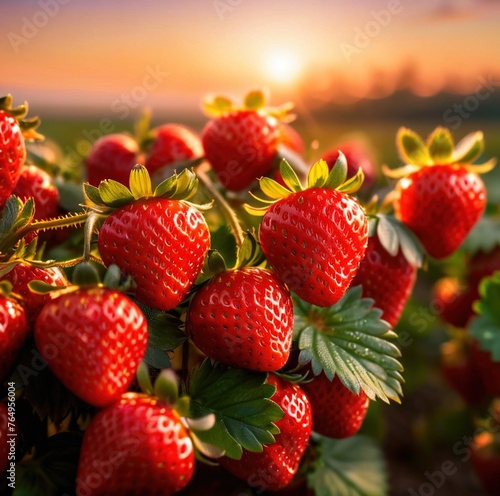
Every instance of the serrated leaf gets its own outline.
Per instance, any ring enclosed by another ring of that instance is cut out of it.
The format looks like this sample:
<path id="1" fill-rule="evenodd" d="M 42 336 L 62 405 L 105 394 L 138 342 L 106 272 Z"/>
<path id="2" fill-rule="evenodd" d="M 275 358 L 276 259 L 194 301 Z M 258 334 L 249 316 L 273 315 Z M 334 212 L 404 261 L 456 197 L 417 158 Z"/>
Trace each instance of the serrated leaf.
<path id="1" fill-rule="evenodd" d="M 400 158 L 407 164 L 424 165 L 432 165 L 432 159 L 426 146 L 418 134 L 407 128 L 402 127 L 397 131 L 396 144 Z"/>
<path id="2" fill-rule="evenodd" d="M 500 272 L 497 272 L 491 276 L 484 278 L 481 282 L 479 287 L 480 299 L 474 303 L 474 309 L 479 315 L 472 320 L 470 327 L 470 334 L 479 341 L 481 349 L 491 352 L 493 361 L 500 362 L 500 305 L 498 304 L 500 300 Z"/>
<path id="3" fill-rule="evenodd" d="M 215 446 L 226 452 L 226 456 L 235 459 L 241 458 L 243 449 L 254 452 L 262 452 L 264 444 L 272 444 L 274 440 L 274 435 L 280 433 L 275 423 L 283 417 L 283 410 L 269 398 L 275 393 L 275 387 L 266 383 L 267 374 L 240 369 L 231 369 L 206 359 L 191 377 L 189 394 L 191 398 L 190 406 L 191 410 L 190 417 L 195 419 L 213 413 L 216 417 L 216 423 L 211 430 L 196 433 L 202 442 Z"/>
<path id="4" fill-rule="evenodd" d="M 319 457 L 316 461 L 312 470 L 308 475 L 308 484 L 314 491 L 315 496 L 388 496 L 388 481 L 386 465 L 383 453 L 374 440 L 362 435 L 357 435 L 347 439 L 337 440 L 319 436 Z"/>
<path id="5" fill-rule="evenodd" d="M 108 206 L 115 208 L 131 202 L 134 200 L 134 197 L 128 188 L 122 184 L 114 180 L 104 180 L 100 182 L 98 189 L 101 197 L 104 203 Z"/>
<path id="6" fill-rule="evenodd" d="M 324 308 L 311 305 L 295 298 L 294 340 L 298 342 L 300 363 L 304 365 L 310 362 L 313 372 L 316 376 L 323 371 L 330 380 L 336 375 L 346 387 L 356 394 L 362 389 L 371 400 L 378 397 L 387 402 L 391 399 L 398 402 L 402 392 L 401 384 L 403 380 L 401 373 L 403 368 L 398 359 L 401 354 L 398 348 L 388 339 L 390 327 L 388 323 L 381 319 L 381 311 L 373 306 L 373 299 L 361 298 L 361 285 L 349 289 L 342 299 L 333 306 Z"/>
<path id="7" fill-rule="evenodd" d="M 244 108 L 252 110 L 258 110 L 264 108 L 266 103 L 266 98 L 265 93 L 261 90 L 253 90 L 248 93 L 245 97 L 244 102 Z"/>
<path id="8" fill-rule="evenodd" d="M 451 161 L 454 148 L 453 138 L 449 130 L 443 127 L 437 127 L 429 136 L 427 142 L 427 147 L 434 163 L 448 163 Z"/>
<path id="9" fill-rule="evenodd" d="M 307 188 L 319 188 L 324 186 L 327 181 L 329 177 L 330 172 L 327 163 L 323 160 L 318 160 L 310 169 L 307 178 Z"/>
<path id="10" fill-rule="evenodd" d="M 380 242 L 383 247 L 390 255 L 394 257 L 398 254 L 399 248 L 399 241 L 398 234 L 393 224 L 389 221 L 387 217 L 380 214 L 377 226 L 377 235 Z"/>
<path id="11" fill-rule="evenodd" d="M 135 165 L 132 169 L 130 173 L 129 183 L 130 191 L 135 199 L 150 197 L 153 195 L 151 180 L 148 170 L 144 166 L 140 165 Z"/>
<path id="12" fill-rule="evenodd" d="M 483 132 L 477 131 L 468 134 L 455 146 L 452 158 L 454 163 L 471 163 L 479 157 L 483 151 L 484 147 L 484 137 Z"/>
<path id="13" fill-rule="evenodd" d="M 346 158 L 342 151 L 339 150 L 337 159 L 329 174 L 324 187 L 331 189 L 336 189 L 342 185 L 346 182 L 348 168 Z"/>

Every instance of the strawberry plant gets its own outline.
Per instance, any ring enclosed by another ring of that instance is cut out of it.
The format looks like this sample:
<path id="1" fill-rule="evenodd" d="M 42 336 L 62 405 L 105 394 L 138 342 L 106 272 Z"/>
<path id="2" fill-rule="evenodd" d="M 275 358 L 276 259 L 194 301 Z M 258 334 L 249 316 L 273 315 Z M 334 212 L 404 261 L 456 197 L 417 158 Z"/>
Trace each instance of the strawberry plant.
<path id="1" fill-rule="evenodd" d="M 500 286 L 496 213 L 488 209 L 485 185 L 479 177 L 495 164 L 472 165 L 483 151 L 483 134 L 473 133 L 454 146 L 450 131 L 438 127 L 425 143 L 415 132 L 401 127 L 396 143 L 404 168 L 383 170 L 398 182 L 378 190 L 374 164 L 353 143 L 317 157 L 291 124 L 291 104 L 269 108 L 261 91 L 251 91 L 239 107 L 225 97 L 209 96 L 202 103 L 208 119 L 199 133 L 179 123 L 164 123 L 150 129 L 146 114 L 133 133 L 105 135 L 95 143 L 79 170 L 52 162 L 46 148 L 32 152 L 24 140 L 38 139 L 35 120 L 22 121 L 27 107 L 12 109 L 10 96 L 0 101 L 2 157 L 13 158 L 0 163 L 0 272 L 0 465 L 2 490 L 10 490 L 5 472 L 4 411 L 8 385 L 15 384 L 17 442 L 15 495 L 214 494 L 386 495 L 392 491 L 382 423 L 393 402 L 405 407 L 405 361 L 414 349 L 401 339 L 420 279 L 441 272 L 432 282 L 434 299 L 449 333 L 437 367 L 479 420 L 499 393 L 497 377 L 500 360 L 498 300 Z M 496 463 L 497 437 L 474 437 L 472 464 L 490 492 Z M 463 273 L 445 273 L 449 257 L 465 256 Z"/>

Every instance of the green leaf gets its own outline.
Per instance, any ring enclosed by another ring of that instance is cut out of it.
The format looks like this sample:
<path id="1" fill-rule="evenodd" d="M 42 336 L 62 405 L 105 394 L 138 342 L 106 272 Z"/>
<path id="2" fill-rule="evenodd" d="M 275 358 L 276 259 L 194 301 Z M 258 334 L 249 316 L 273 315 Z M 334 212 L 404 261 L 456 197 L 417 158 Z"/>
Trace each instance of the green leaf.
<path id="1" fill-rule="evenodd" d="M 114 180 L 104 180 L 100 182 L 98 189 L 101 197 L 104 203 L 108 206 L 115 208 L 131 202 L 135 199 L 131 192 L 127 187 L 120 183 Z"/>
<path id="2" fill-rule="evenodd" d="M 270 198 L 277 200 L 281 199 L 289 195 L 290 191 L 274 180 L 267 177 L 262 177 L 259 182 L 262 192 L 266 194 Z"/>
<path id="3" fill-rule="evenodd" d="M 144 360 L 149 365 L 155 368 L 161 369 L 171 367 L 171 362 L 167 352 L 175 350 L 179 346 L 188 338 L 182 328 L 183 324 L 179 317 L 172 314 L 154 309 L 134 300 L 146 317 L 148 324 L 148 344 Z"/>
<path id="4" fill-rule="evenodd" d="M 179 390 L 179 379 L 175 372 L 171 369 L 168 368 L 161 371 L 161 372 L 156 379 L 154 385 L 154 390 L 155 396 L 159 398 L 163 401 L 171 405 L 175 404 L 178 398 Z"/>
<path id="5" fill-rule="evenodd" d="M 5 236 L 11 229 L 22 207 L 22 202 L 18 197 L 14 196 L 10 196 L 7 200 L 3 208 L 0 212 L 1 213 L 0 222 L 0 238 Z"/>
<path id="6" fill-rule="evenodd" d="M 20 229 L 26 226 L 33 220 L 35 207 L 34 198 L 30 196 L 22 206 L 19 211 L 15 220 L 12 225 L 12 230 L 15 231 Z"/>
<path id="7" fill-rule="evenodd" d="M 480 299 L 474 303 L 474 309 L 479 315 L 472 320 L 470 327 L 470 334 L 479 341 L 481 349 L 491 352 L 493 361 L 500 363 L 500 272 L 497 272 L 491 276 L 484 278 L 479 285 Z"/>
<path id="8" fill-rule="evenodd" d="M 375 441 L 365 436 L 359 435 L 345 439 L 337 440 L 320 437 L 318 449 L 319 455 L 312 470 L 308 476 L 308 484 L 314 491 L 315 496 L 386 496 L 388 492 L 387 470 L 383 453 Z"/>
<path id="9" fill-rule="evenodd" d="M 429 135 L 427 143 L 427 147 L 434 163 L 440 163 L 445 164 L 451 161 L 454 148 L 453 138 L 449 130 L 443 127 L 438 127 Z"/>
<path id="10" fill-rule="evenodd" d="M 307 188 L 319 188 L 323 187 L 329 178 L 329 174 L 330 172 L 327 163 L 323 160 L 319 160 L 313 165 L 309 171 L 307 178 Z"/>
<path id="11" fill-rule="evenodd" d="M 211 117 L 217 117 L 222 115 L 227 112 L 231 111 L 233 108 L 233 102 L 228 98 L 223 96 L 217 95 L 209 95 L 203 99 L 202 104 L 202 108 L 205 114 Z"/>
<path id="12" fill-rule="evenodd" d="M 494 249 L 495 247 L 500 245 L 500 220 L 494 217 L 487 217 L 483 216 L 471 231 L 460 248 L 467 253 L 472 255 L 480 251 L 487 253 Z"/>
<path id="13" fill-rule="evenodd" d="M 279 166 L 279 171 L 284 182 L 288 188 L 292 191 L 302 191 L 303 188 L 298 177 L 296 173 L 286 159 L 282 159 Z"/>
<path id="14" fill-rule="evenodd" d="M 379 240 L 381 244 L 384 248 L 390 255 L 394 257 L 398 254 L 399 248 L 399 241 L 398 234 L 393 224 L 389 221 L 387 217 L 380 214 L 377 226 L 377 235 Z"/>
<path id="15" fill-rule="evenodd" d="M 243 449 L 254 452 L 262 452 L 264 444 L 271 444 L 275 441 L 274 435 L 280 433 L 275 423 L 282 418 L 283 412 L 279 406 L 269 398 L 275 393 L 275 387 L 266 383 L 267 374 L 240 369 L 231 369 L 206 359 L 202 364 L 193 374 L 190 382 L 191 412 L 190 417 L 195 419 L 212 413 L 216 414 L 216 424 L 211 430 L 196 433 L 201 441 L 215 446 L 225 451 L 227 456 L 234 459 L 240 459 Z"/>
<path id="16" fill-rule="evenodd" d="M 65 210 L 69 212 L 78 212 L 82 210 L 81 206 L 85 201 L 82 185 L 78 184 L 60 180 L 56 180 L 55 184 L 58 190 L 59 196 L 59 205 Z"/>
<path id="17" fill-rule="evenodd" d="M 243 242 L 238 250 L 236 263 L 234 268 L 241 267 L 250 266 L 254 266 L 258 265 L 264 261 L 264 255 L 257 240 L 255 236 L 252 232 L 248 231 L 244 234 Z"/>
<path id="18" fill-rule="evenodd" d="M 484 136 L 481 130 L 467 134 L 455 147 L 453 153 L 453 162 L 458 163 L 471 163 L 480 156 L 484 148 Z"/>
<path id="19" fill-rule="evenodd" d="M 184 169 L 180 174 L 175 173 L 171 177 L 164 180 L 155 188 L 154 195 L 156 197 L 160 197 L 181 200 L 187 200 L 193 196 L 196 193 L 198 184 L 198 179 L 194 172 L 188 169 Z"/>
<path id="20" fill-rule="evenodd" d="M 266 103 L 266 96 L 262 90 L 253 90 L 248 93 L 245 97 L 244 102 L 244 108 L 252 110 L 258 110 L 264 108 Z"/>
<path id="21" fill-rule="evenodd" d="M 144 166 L 140 165 L 135 165 L 132 169 L 130 173 L 129 186 L 130 184 L 130 190 L 134 198 L 137 199 L 151 197 L 153 194 L 151 181 L 150 176 L 148 170 Z"/>
<path id="22" fill-rule="evenodd" d="M 403 380 L 401 373 L 403 368 L 398 359 L 401 355 L 400 350 L 388 339 L 395 334 L 390 332 L 389 324 L 381 319 L 381 311 L 373 306 L 373 299 L 361 298 L 362 286 L 357 286 L 349 289 L 342 299 L 334 305 L 326 308 L 314 306 L 295 298 L 294 340 L 297 340 L 300 351 L 299 362 L 303 365 L 310 363 L 314 374 L 318 375 L 323 371 L 330 380 L 336 375 L 347 388 L 357 394 L 362 389 L 372 401 L 378 397 L 388 403 L 390 399 L 399 402 L 402 391 L 401 384 Z"/>
<path id="23" fill-rule="evenodd" d="M 402 127 L 397 131 L 396 144 L 400 157 L 406 164 L 425 165 L 432 165 L 432 159 L 427 148 L 419 135 L 407 128 Z"/>
<path id="24" fill-rule="evenodd" d="M 88 183 L 84 183 L 83 187 L 85 199 L 93 205 L 100 206 L 105 205 L 104 201 L 102 198 L 98 188 Z"/>
<path id="25" fill-rule="evenodd" d="M 333 167 L 329 173 L 328 177 L 324 185 L 325 188 L 333 189 L 337 189 L 346 182 L 348 166 L 347 168 L 347 161 L 345 156 L 339 149 L 338 153 L 338 157 Z"/>

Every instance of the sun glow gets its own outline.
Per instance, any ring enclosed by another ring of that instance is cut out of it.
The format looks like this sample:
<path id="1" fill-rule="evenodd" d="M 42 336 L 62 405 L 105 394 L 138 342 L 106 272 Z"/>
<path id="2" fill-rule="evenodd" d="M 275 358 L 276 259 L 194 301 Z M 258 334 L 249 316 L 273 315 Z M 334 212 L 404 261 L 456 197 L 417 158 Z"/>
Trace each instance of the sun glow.
<path id="1" fill-rule="evenodd" d="M 265 61 L 265 66 L 264 68 L 266 77 L 271 81 L 276 83 L 285 84 L 285 83 L 292 84 L 297 80 L 300 75 L 302 69 L 302 65 L 299 59 L 293 54 L 289 52 L 274 52 L 269 55 Z"/>

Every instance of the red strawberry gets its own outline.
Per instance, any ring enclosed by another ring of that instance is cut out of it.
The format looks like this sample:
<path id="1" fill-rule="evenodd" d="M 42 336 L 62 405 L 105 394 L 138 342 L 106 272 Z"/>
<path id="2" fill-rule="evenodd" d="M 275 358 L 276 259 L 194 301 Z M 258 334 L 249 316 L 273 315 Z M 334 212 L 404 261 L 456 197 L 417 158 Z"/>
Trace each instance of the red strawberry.
<path id="1" fill-rule="evenodd" d="M 377 175 L 374 157 L 366 144 L 362 141 L 353 139 L 341 143 L 323 153 L 322 159 L 326 161 L 329 167 L 332 168 L 339 156 L 339 150 L 343 153 L 347 161 L 348 170 L 347 174 L 347 178 L 355 176 L 360 167 L 363 171 L 365 179 L 362 186 L 363 190 L 369 190 L 375 184 Z"/>
<path id="2" fill-rule="evenodd" d="M 151 175 L 161 168 L 168 165 L 170 174 L 166 174 L 167 178 L 176 169 L 180 173 L 179 163 L 202 157 L 204 152 L 200 139 L 194 131 L 180 124 L 164 124 L 152 130 L 153 141 L 150 147 L 145 161 L 145 165 Z"/>
<path id="3" fill-rule="evenodd" d="M 362 390 L 359 394 L 353 393 L 346 387 L 342 383 L 338 377 L 334 376 L 333 381 L 329 380 L 326 375 L 322 372 L 311 381 L 301 384 L 311 403 L 313 414 L 313 431 L 330 438 L 347 438 L 357 433 L 361 427 L 367 412 L 370 400 Z"/>
<path id="4" fill-rule="evenodd" d="M 239 191 L 249 187 L 256 179 L 269 173 L 272 168 L 276 154 L 278 139 L 278 133 L 276 121 L 253 110 L 234 110 L 213 119 L 206 124 L 202 131 L 202 140 L 205 156 L 210 163 L 221 184 L 230 191 Z"/>
<path id="5" fill-rule="evenodd" d="M 499 476 L 500 472 L 500 448 L 497 440 L 491 432 L 483 432 L 476 435 L 471 445 L 471 456 L 470 461 L 479 480 L 486 493 L 491 496 L 497 496 L 499 492 L 499 488 L 500 480 Z"/>
<path id="6" fill-rule="evenodd" d="M 478 173 L 488 172 L 494 165 L 494 160 L 480 166 L 470 164 L 482 152 L 483 140 L 482 133 L 472 133 L 454 148 L 452 136 L 447 129 L 437 128 L 429 137 L 425 145 L 419 136 L 409 130 L 402 128 L 398 131 L 398 144 L 401 157 L 408 165 L 397 171 L 385 170 L 387 175 L 400 178 L 396 188 L 397 195 L 394 204 L 397 217 L 414 232 L 430 256 L 436 259 L 446 258 L 458 249 L 468 234 L 482 216 L 486 203 L 486 188 Z"/>
<path id="7" fill-rule="evenodd" d="M 492 360 L 491 352 L 480 349 L 479 344 L 476 340 L 473 340 L 470 346 L 472 363 L 481 379 L 487 393 L 493 396 L 500 396 L 500 363 Z"/>
<path id="8" fill-rule="evenodd" d="M 9 465 L 9 454 L 10 448 L 8 442 L 8 408 L 4 403 L 0 403 L 0 478 L 7 469 Z"/>
<path id="9" fill-rule="evenodd" d="M 488 252 L 480 251 L 473 255 L 468 262 L 467 267 L 467 279 L 471 285 L 477 287 L 483 278 L 491 275 L 500 269 L 500 246 L 497 246 Z"/>
<path id="10" fill-rule="evenodd" d="M 137 142 L 131 136 L 121 133 L 117 133 L 103 136 L 94 143 L 90 152 L 85 160 L 85 164 L 87 175 L 87 180 L 91 185 L 98 186 L 100 182 L 106 179 L 112 179 L 126 185 L 128 184 L 130 173 L 133 167 L 137 162 L 137 156 L 139 149 Z"/>
<path id="11" fill-rule="evenodd" d="M 12 292 L 18 295 L 22 298 L 21 303 L 24 309 L 28 323 L 31 327 L 34 323 L 39 313 L 43 307 L 51 298 L 50 294 L 38 294 L 31 291 L 28 286 L 29 282 L 37 280 L 55 286 L 68 287 L 69 283 L 63 272 L 57 267 L 49 267 L 45 268 L 37 267 L 24 262 L 19 262 L 6 274 L 1 279 L 6 280 L 12 284 Z"/>
<path id="12" fill-rule="evenodd" d="M 38 316 L 35 326 L 35 340 L 37 348 L 48 363 L 52 371 L 65 386 L 86 402 L 99 407 L 108 405 L 117 400 L 127 389 L 134 378 L 138 365 L 145 353 L 147 342 L 147 322 L 140 309 L 128 297 L 114 290 L 94 286 L 80 288 L 69 293 L 62 294 L 46 304 Z"/>
<path id="13" fill-rule="evenodd" d="M 313 188 L 294 192 L 278 200 L 268 208 L 261 223 L 259 237 L 262 249 L 269 264 L 285 284 L 302 299 L 312 304 L 325 307 L 335 304 L 344 294 L 355 275 L 360 261 L 364 255 L 368 238 L 368 225 L 366 217 L 358 202 L 342 192 L 322 187 Z"/>
<path id="14" fill-rule="evenodd" d="M 462 341 L 454 340 L 444 343 L 441 347 L 441 352 L 440 369 L 443 376 L 448 383 L 463 399 L 468 404 L 473 405 L 477 405 L 481 404 L 485 397 L 485 391 L 482 382 L 468 348 Z"/>
<path id="15" fill-rule="evenodd" d="M 9 373 L 26 338 L 29 329 L 27 324 L 25 312 L 21 305 L 14 300 L 6 296 L 0 294 L 0 382 L 4 381 Z"/>
<path id="16" fill-rule="evenodd" d="M 290 483 L 297 471 L 311 434 L 312 418 L 311 406 L 307 396 L 300 387 L 270 373 L 268 383 L 274 385 L 277 389 L 272 398 L 284 411 L 284 417 L 276 423 L 281 432 L 275 436 L 275 444 L 265 445 L 261 453 L 244 451 L 240 461 L 224 457 L 218 460 L 224 468 L 244 481 L 253 488 L 261 492 L 266 491 L 277 491 L 285 487 Z"/>
<path id="17" fill-rule="evenodd" d="M 99 232 L 98 245 L 101 256 L 106 266 L 116 264 L 127 274 L 133 278 L 137 285 L 136 296 L 138 300 L 152 307 L 162 310 L 171 310 L 183 301 L 202 268 L 205 256 L 210 246 L 210 235 L 206 222 L 199 211 L 185 202 L 158 197 L 141 199 L 120 207 L 108 216 Z"/>
<path id="18" fill-rule="evenodd" d="M 279 142 L 300 156 L 303 157 L 305 153 L 305 145 L 303 140 L 300 134 L 290 125 L 285 123 L 281 123 L 279 127 Z"/>
<path id="19" fill-rule="evenodd" d="M 408 262 L 400 248 L 396 256 L 392 256 L 381 244 L 379 237 L 375 234 L 369 238 L 367 248 L 356 275 L 351 284 L 353 286 L 361 284 L 363 288 L 363 297 L 374 299 L 374 306 L 383 311 L 382 318 L 388 322 L 392 328 L 396 326 L 413 289 L 417 274 L 417 267 Z"/>
<path id="20" fill-rule="evenodd" d="M 477 288 L 467 286 L 461 283 L 455 277 L 444 277 L 435 282 L 432 292 L 432 296 L 433 306 L 443 321 L 456 327 L 465 328 L 469 320 L 474 314 L 472 307 L 473 302 L 480 297 Z"/>
<path id="21" fill-rule="evenodd" d="M 283 367 L 289 357 L 293 327 L 293 306 L 290 294 L 281 281 L 271 272 L 265 269 L 253 267 L 245 267 L 228 271 L 215 275 L 209 282 L 196 292 L 190 304 L 186 320 L 186 328 L 195 345 L 209 357 L 229 366 L 261 371 L 274 371 Z"/>
<path id="22" fill-rule="evenodd" d="M 25 145 L 21 129 L 16 118 L 4 110 L 0 110 L 0 208 L 3 207 L 7 199 L 11 195 L 21 173 L 21 169 L 26 157 L 26 152 Z"/>
<path id="23" fill-rule="evenodd" d="M 91 422 L 84 436 L 79 462 L 77 480 L 77 496 L 137 495 L 166 496 L 175 494 L 188 484 L 194 473 L 195 461 L 193 444 L 178 414 L 166 404 L 155 398 L 133 393 L 127 393 L 116 403 L 99 412 Z"/>

